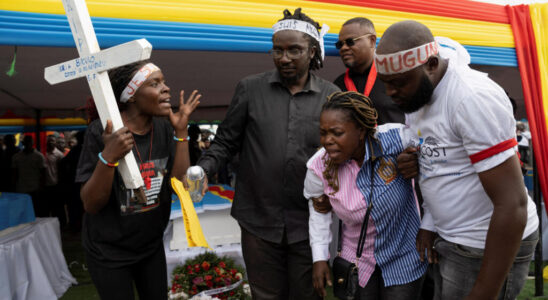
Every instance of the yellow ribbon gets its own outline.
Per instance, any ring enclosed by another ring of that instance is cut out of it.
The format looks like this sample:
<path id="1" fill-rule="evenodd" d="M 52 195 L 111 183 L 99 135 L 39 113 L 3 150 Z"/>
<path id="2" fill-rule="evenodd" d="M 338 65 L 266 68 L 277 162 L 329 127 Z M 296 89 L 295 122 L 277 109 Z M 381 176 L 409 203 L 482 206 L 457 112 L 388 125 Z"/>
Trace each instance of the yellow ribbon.
<path id="1" fill-rule="evenodd" d="M 199 220 L 189 193 L 184 187 L 181 181 L 174 177 L 172 177 L 171 180 L 172 187 L 179 199 L 181 207 L 182 215 L 184 223 L 188 246 L 191 247 L 203 247 L 211 249 L 208 244 L 203 233 Z"/>

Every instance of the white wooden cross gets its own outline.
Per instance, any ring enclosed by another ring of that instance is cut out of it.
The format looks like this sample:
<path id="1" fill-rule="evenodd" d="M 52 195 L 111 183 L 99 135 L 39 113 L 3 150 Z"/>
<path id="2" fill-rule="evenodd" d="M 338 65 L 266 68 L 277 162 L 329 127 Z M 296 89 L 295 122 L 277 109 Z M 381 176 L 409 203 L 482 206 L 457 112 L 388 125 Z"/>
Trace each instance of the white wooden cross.
<path id="1" fill-rule="evenodd" d="M 144 39 L 137 40 L 123 44 L 101 51 L 93 28 L 85 0 L 62 0 L 74 39 L 80 57 L 69 61 L 45 68 L 44 77 L 50 84 L 54 84 L 82 77 L 86 77 L 103 126 L 105 128 L 107 120 L 111 120 L 113 125 L 113 132 L 124 127 L 107 72 L 107 70 L 149 58 L 152 50 L 152 45 Z M 137 163 L 131 151 L 119 163 L 118 169 L 127 189 L 138 189 L 144 185 Z"/>

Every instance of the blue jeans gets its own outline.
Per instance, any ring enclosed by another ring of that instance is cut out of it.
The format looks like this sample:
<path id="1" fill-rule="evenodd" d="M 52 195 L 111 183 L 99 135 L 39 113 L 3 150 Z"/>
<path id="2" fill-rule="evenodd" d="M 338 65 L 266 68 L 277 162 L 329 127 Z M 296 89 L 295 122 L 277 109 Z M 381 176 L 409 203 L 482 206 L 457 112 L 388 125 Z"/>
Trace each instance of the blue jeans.
<path id="1" fill-rule="evenodd" d="M 435 278 L 435 294 L 434 299 L 439 300 L 460 300 L 465 298 L 469 293 L 474 285 L 481 266 L 484 250 L 461 245 L 449 242 L 439 237 L 434 243 L 435 248 L 439 255 L 439 262 Z M 515 299 L 519 294 L 526 280 L 529 270 L 529 266 L 532 259 L 535 248 L 539 238 L 538 229 L 522 241 L 516 257 L 499 295 L 498 300 L 505 300 Z"/>

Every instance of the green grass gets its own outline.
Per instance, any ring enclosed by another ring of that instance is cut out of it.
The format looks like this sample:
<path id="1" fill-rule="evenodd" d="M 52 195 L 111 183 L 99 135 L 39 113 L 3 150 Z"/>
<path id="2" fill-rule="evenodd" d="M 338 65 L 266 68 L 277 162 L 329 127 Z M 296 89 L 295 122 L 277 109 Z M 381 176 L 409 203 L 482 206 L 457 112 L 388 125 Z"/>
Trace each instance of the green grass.
<path id="1" fill-rule="evenodd" d="M 537 299 L 548 299 L 548 298 L 542 297 L 535 297 L 535 286 L 534 279 L 528 279 L 526 283 L 517 299 L 520 300 L 527 300 L 532 299 L 530 300 Z M 544 291 L 547 291 L 548 291 L 548 283 L 544 282 Z M 546 292 L 545 293 L 546 296 Z"/>
<path id="2" fill-rule="evenodd" d="M 77 285 L 70 287 L 64 295 L 59 299 L 64 300 L 91 300 L 100 299 L 88 273 L 83 267 L 85 264 L 85 258 L 80 238 L 80 234 L 74 234 L 66 232 L 62 232 L 63 250 L 70 271 L 79 283 Z M 521 293 L 517 299 L 520 300 L 533 300 L 548 299 L 548 297 L 534 297 L 535 292 L 534 279 L 528 279 Z M 331 300 L 331 299 L 335 300 L 332 290 L 328 287 L 328 295 L 325 299 Z M 544 288 L 545 294 L 548 294 L 548 283 L 544 282 Z M 531 264 L 531 271 L 534 270 L 533 264 Z M 548 263 L 548 262 L 544 262 L 545 267 Z"/>
<path id="3" fill-rule="evenodd" d="M 62 232 L 62 242 L 63 250 L 70 272 L 77 279 L 78 284 L 70 287 L 64 295 L 59 299 L 64 300 L 88 300 L 100 299 L 96 289 L 92 282 L 89 274 L 85 268 L 85 257 L 81 242 L 80 233 L 74 233 Z"/>

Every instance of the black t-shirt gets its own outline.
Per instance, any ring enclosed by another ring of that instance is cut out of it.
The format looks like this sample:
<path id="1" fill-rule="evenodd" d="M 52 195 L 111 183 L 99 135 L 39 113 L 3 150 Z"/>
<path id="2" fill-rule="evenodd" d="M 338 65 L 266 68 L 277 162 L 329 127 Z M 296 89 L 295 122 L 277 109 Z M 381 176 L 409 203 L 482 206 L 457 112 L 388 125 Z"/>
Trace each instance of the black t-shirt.
<path id="1" fill-rule="evenodd" d="M 385 92 L 385 88 L 383 82 L 377 78 L 369 96 L 378 113 L 378 126 L 387 123 L 405 123 L 405 115 L 397 106 Z M 353 82 L 358 92 L 363 94 L 370 69 L 369 67 L 364 74 L 356 73 L 351 70 L 349 71 L 349 75 Z M 345 74 L 343 73 L 334 80 L 334 84 L 339 87 L 343 91 L 347 91 L 344 81 Z"/>
<path id="2" fill-rule="evenodd" d="M 142 204 L 132 201 L 132 191 L 126 189 L 120 174 L 116 171 L 109 201 L 105 207 L 98 213 L 94 215 L 84 213 L 82 237 L 83 245 L 88 254 L 99 263 L 109 267 L 118 267 L 132 264 L 148 256 L 162 246 L 163 233 L 169 219 L 171 202 L 170 173 L 175 151 L 175 145 L 173 139 L 173 128 L 166 119 L 158 118 L 153 118 L 153 129 L 144 135 L 132 134 L 143 162 L 133 147 L 133 153 L 143 176 L 150 176 L 151 180 L 150 189 L 146 190 L 147 202 Z M 103 129 L 99 119 L 88 126 L 78 166 L 76 177 L 76 182 L 83 183 L 89 179 L 95 169 L 98 159 L 98 153 L 102 151 L 104 147 L 102 137 Z"/>

